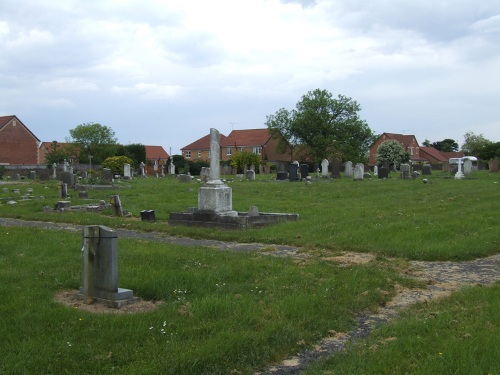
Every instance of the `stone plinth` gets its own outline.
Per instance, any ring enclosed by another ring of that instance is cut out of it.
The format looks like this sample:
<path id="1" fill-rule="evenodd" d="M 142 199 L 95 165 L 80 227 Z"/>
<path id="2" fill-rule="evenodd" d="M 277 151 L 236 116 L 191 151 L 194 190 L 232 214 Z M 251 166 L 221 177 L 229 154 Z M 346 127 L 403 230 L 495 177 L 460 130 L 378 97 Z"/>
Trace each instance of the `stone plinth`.
<path id="1" fill-rule="evenodd" d="M 208 185 L 200 188 L 198 194 L 198 210 L 203 211 L 208 211 L 216 213 L 225 215 L 234 216 L 238 213 L 232 210 L 232 189 L 225 185 L 214 184 L 212 185 Z"/>

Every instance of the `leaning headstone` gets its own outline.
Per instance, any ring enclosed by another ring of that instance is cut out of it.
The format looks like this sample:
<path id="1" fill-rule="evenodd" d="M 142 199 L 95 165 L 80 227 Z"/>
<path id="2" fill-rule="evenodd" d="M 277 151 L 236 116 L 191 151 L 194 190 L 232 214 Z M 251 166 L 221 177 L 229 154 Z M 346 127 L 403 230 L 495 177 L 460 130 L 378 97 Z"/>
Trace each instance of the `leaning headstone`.
<path id="1" fill-rule="evenodd" d="M 402 164 L 400 165 L 401 177 L 403 179 L 411 179 L 411 169 L 409 164 Z"/>
<path id="2" fill-rule="evenodd" d="M 322 177 L 326 177 L 325 178 L 329 177 L 328 167 L 329 163 L 327 159 L 323 159 L 321 163 L 321 169 Z"/>
<path id="3" fill-rule="evenodd" d="M 255 171 L 250 169 L 251 170 L 247 170 L 246 175 L 246 179 L 249 180 L 255 180 Z"/>
<path id="4" fill-rule="evenodd" d="M 301 179 L 303 180 L 308 178 L 309 176 L 309 165 L 307 164 L 301 164 L 300 167 Z"/>
<path id="5" fill-rule="evenodd" d="M 298 172 L 298 167 L 299 167 L 298 163 L 291 163 L 289 169 L 289 180 L 292 181 L 296 181 L 299 179 Z"/>
<path id="6" fill-rule="evenodd" d="M 432 168 L 430 164 L 424 164 L 422 168 L 422 175 L 426 176 L 431 175 L 432 175 Z"/>
<path id="7" fill-rule="evenodd" d="M 334 158 L 332 161 L 332 167 L 331 165 L 332 174 L 332 178 L 336 179 L 341 177 L 340 171 L 341 167 L 341 160 L 337 158 Z"/>
<path id="8" fill-rule="evenodd" d="M 113 208 L 115 217 L 116 216 L 123 216 L 123 211 L 120 198 L 119 199 L 119 195 L 112 195 L 111 198 L 111 204 Z"/>
<path id="9" fill-rule="evenodd" d="M 356 181 L 360 181 L 364 179 L 364 165 L 360 163 L 357 163 L 354 169 L 353 175 L 353 179 Z"/>
<path id="10" fill-rule="evenodd" d="M 465 160 L 463 166 L 463 172 L 465 176 L 470 176 L 472 172 L 472 161 L 470 160 Z"/>
<path id="11" fill-rule="evenodd" d="M 346 178 L 352 178 L 353 176 L 353 165 L 352 161 L 347 161 L 345 165 L 345 169 L 344 174 Z"/>

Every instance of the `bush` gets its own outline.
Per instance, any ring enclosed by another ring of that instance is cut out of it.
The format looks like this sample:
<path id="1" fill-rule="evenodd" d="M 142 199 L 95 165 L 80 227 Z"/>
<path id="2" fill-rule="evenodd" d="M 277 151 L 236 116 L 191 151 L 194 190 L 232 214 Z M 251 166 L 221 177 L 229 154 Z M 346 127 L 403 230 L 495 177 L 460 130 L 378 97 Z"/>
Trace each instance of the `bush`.
<path id="1" fill-rule="evenodd" d="M 104 168 L 108 168 L 112 170 L 113 174 L 117 174 L 122 175 L 123 173 L 123 169 L 125 164 L 133 164 L 133 161 L 129 158 L 125 156 L 112 156 L 114 157 L 109 157 L 105 159 L 102 163 L 102 167 Z"/>

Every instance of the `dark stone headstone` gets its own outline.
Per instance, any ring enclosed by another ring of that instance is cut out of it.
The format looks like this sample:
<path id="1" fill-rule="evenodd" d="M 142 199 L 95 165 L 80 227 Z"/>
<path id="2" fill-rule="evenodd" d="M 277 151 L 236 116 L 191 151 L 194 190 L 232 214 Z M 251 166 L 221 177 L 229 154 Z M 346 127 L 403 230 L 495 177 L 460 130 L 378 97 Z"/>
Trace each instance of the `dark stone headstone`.
<path id="1" fill-rule="evenodd" d="M 333 178 L 340 178 L 341 176 L 341 160 L 337 158 L 334 158 L 331 163 L 332 177 Z"/>
<path id="2" fill-rule="evenodd" d="M 387 167 L 383 166 L 378 169 L 378 178 L 381 179 L 387 179 L 389 176 L 389 169 Z"/>
<path id="3" fill-rule="evenodd" d="M 279 180 L 283 181 L 288 179 L 288 173 L 284 171 L 281 171 L 277 172 L 277 180 Z"/>
<path id="4" fill-rule="evenodd" d="M 73 173 L 69 172 L 61 172 L 60 174 L 60 178 L 63 183 L 67 184 L 67 186 L 73 187 L 74 185 L 74 177 Z"/>
<path id="5" fill-rule="evenodd" d="M 155 213 L 154 210 L 143 210 L 140 212 L 141 216 L 141 221 L 155 222 L 156 221 L 155 217 Z"/>
<path id="6" fill-rule="evenodd" d="M 298 174 L 298 164 L 294 164 L 292 163 L 289 168 L 289 180 L 291 181 L 295 181 L 299 179 Z"/>
<path id="7" fill-rule="evenodd" d="M 309 175 L 309 165 L 307 164 L 301 164 L 300 167 L 301 179 L 307 179 L 307 178 Z"/>
<path id="8" fill-rule="evenodd" d="M 111 184 L 113 180 L 113 174 L 111 169 L 107 168 L 103 168 L 102 170 L 102 174 L 103 178 L 106 182 Z"/>
<path id="9" fill-rule="evenodd" d="M 427 164 L 424 164 L 422 168 L 422 175 L 432 175 L 432 170 L 431 165 Z"/>

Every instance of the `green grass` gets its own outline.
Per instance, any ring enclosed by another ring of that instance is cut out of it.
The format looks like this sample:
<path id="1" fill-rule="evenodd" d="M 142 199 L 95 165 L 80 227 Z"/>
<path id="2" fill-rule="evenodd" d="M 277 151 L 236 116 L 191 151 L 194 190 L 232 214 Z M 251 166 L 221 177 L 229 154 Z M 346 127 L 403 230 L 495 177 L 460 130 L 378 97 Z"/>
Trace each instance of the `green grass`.
<path id="1" fill-rule="evenodd" d="M 445 374 L 467 375 L 500 374 L 499 356 L 500 306 L 500 284 L 498 283 L 491 287 L 471 287 L 456 293 L 450 298 L 430 304 L 420 304 L 407 311 L 400 320 L 395 321 L 380 329 L 366 340 L 353 344 L 350 350 L 331 357 L 306 371 L 305 375 L 322 374 Z"/>
<path id="2" fill-rule="evenodd" d="M 251 374 L 255 371 L 317 341 L 331 330 L 346 331 L 353 327 L 355 314 L 384 303 L 394 291 L 392 279 L 406 282 L 398 277 L 387 262 L 347 267 L 339 267 L 318 257 L 311 257 L 302 262 L 256 253 L 238 253 L 207 248 L 189 248 L 142 241 L 119 239 L 120 287 L 129 288 L 142 298 L 164 302 L 157 311 L 132 315 L 92 314 L 54 302 L 55 293 L 62 290 L 79 288 L 81 278 L 81 235 L 59 231 L 44 231 L 37 229 L 0 227 L 1 248 L 0 253 L 0 313 L 2 320 L 0 327 L 0 374 L 58 373 L 183 374 L 228 374 L 234 369 L 243 374 Z"/>
<path id="3" fill-rule="evenodd" d="M 376 179 L 357 182 L 347 179 L 315 181 L 311 184 L 272 181 L 269 175 L 260 176 L 257 181 L 241 181 L 237 179 L 228 185 L 232 187 L 233 209 L 244 212 L 254 205 L 262 212 L 298 213 L 301 220 L 258 229 L 233 231 L 188 227 L 172 227 L 167 224 L 170 212 L 184 212 L 189 207 L 197 207 L 198 183 L 184 184 L 174 179 L 138 179 L 122 183 L 126 188 L 111 190 L 92 190 L 89 194 L 91 203 L 101 199 L 109 200 L 111 194 L 118 194 L 124 208 L 132 212 L 133 218 L 114 218 L 109 210 L 103 214 L 83 213 L 43 213 L 44 205 L 52 207 L 58 201 L 56 183 L 29 185 L 35 190 L 33 195 L 45 198 L 19 202 L 15 205 L 5 205 L 8 194 L 1 193 L 0 215 L 8 217 L 85 224 L 97 224 L 149 231 L 158 231 L 180 236 L 244 242 L 258 242 L 293 245 L 310 248 L 371 252 L 382 255 L 425 260 L 464 260 L 487 256 L 500 251 L 500 199 L 500 175 L 477 171 L 471 179 L 457 180 L 445 178 L 441 175 L 431 176 L 427 185 L 420 180 L 402 180 L 394 177 L 384 181 Z M 139 219 L 140 210 L 154 209 L 158 223 L 142 223 Z M 72 205 L 86 202 L 71 197 Z"/>

